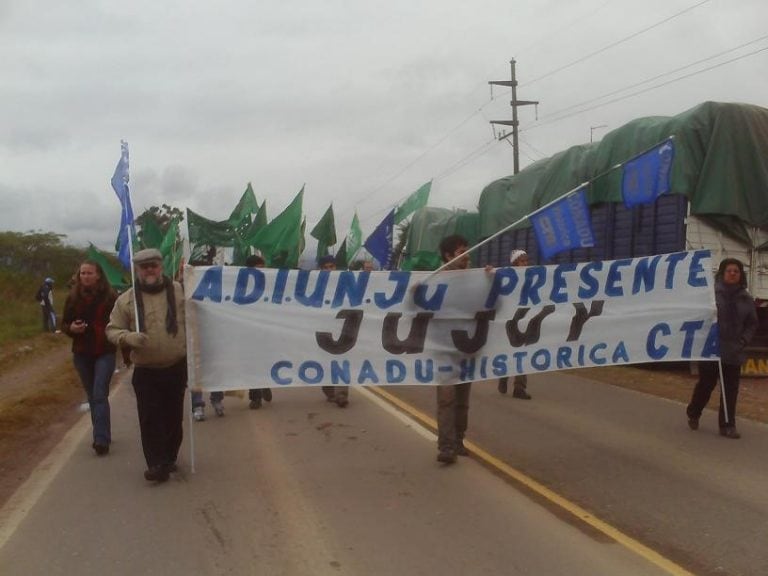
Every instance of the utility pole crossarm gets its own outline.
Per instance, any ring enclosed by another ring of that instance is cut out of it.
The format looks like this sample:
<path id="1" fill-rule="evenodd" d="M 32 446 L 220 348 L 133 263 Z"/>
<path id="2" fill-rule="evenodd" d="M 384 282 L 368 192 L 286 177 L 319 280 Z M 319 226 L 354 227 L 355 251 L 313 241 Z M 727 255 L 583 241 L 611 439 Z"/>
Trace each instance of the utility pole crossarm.
<path id="1" fill-rule="evenodd" d="M 536 105 L 540 102 L 529 100 L 518 100 L 516 91 L 518 83 L 516 79 L 516 75 L 515 66 L 516 62 L 513 58 L 510 62 L 511 70 L 511 79 L 508 81 L 503 80 L 495 81 L 489 81 L 489 85 L 495 85 L 509 87 L 511 88 L 512 98 L 510 102 L 512 109 L 512 120 L 493 120 L 489 123 L 512 127 L 512 138 L 514 169 L 514 174 L 519 173 L 519 155 L 518 128 L 519 124 L 517 114 L 517 110 L 519 106 L 532 105 Z M 499 135 L 498 139 L 501 140 L 508 138 L 509 134 Z"/>

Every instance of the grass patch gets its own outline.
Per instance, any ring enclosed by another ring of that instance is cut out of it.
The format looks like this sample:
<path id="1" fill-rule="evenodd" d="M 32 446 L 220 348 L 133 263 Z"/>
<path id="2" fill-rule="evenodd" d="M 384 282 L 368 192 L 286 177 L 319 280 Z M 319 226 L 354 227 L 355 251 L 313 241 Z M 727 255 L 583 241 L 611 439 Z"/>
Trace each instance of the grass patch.
<path id="1" fill-rule="evenodd" d="M 38 330 L 35 335 L 25 338 L 19 338 L 12 341 L 0 342 L 0 376 L 12 368 L 17 368 L 31 362 L 44 362 L 46 357 L 50 352 L 71 347 L 71 340 L 67 336 L 60 334 L 42 333 Z"/>

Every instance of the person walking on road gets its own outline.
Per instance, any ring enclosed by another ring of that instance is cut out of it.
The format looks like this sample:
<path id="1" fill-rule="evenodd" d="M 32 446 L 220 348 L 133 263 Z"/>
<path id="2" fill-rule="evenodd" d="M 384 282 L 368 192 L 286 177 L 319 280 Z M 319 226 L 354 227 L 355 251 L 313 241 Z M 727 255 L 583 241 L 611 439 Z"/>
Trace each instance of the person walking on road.
<path id="1" fill-rule="evenodd" d="M 438 450 L 437 461 L 447 464 L 451 464 L 457 461 L 457 455 L 464 456 L 470 455 L 463 442 L 468 423 L 469 400 L 471 388 L 471 382 L 452 385 L 440 385 L 436 386 L 437 406 L 438 441 Z M 468 249 L 468 242 L 462 235 L 451 235 L 442 239 L 439 248 L 443 264 L 465 253 Z M 469 266 L 469 255 L 465 255 L 444 270 L 466 270 Z"/>
<path id="2" fill-rule="evenodd" d="M 272 390 L 269 388 L 253 388 L 249 390 L 249 409 L 260 409 L 262 405 L 262 400 L 268 402 L 272 402 Z M 263 268 L 265 265 L 265 261 L 263 257 L 255 254 L 247 257 L 245 264 L 247 267 L 254 268 Z"/>
<path id="3" fill-rule="evenodd" d="M 744 349 L 752 338 L 757 327 L 757 318 L 754 300 L 747 290 L 747 284 L 742 262 L 734 258 L 726 258 L 721 262 L 715 278 L 715 292 L 719 333 L 720 361 L 722 365 L 722 383 L 726 406 L 721 395 L 718 419 L 720 434 L 728 439 L 739 439 L 740 435 L 735 424 L 736 405 L 738 396 L 741 366 L 745 359 Z M 699 379 L 696 385 L 690 402 L 687 407 L 688 425 L 693 430 L 698 430 L 700 417 L 718 380 L 718 362 L 699 362 Z"/>
<path id="4" fill-rule="evenodd" d="M 107 338 L 106 329 L 117 295 L 108 282 L 101 266 L 95 262 L 86 260 L 81 265 L 65 302 L 62 320 L 62 331 L 72 338 L 73 361 L 87 396 L 93 428 L 93 440 L 92 447 L 98 456 L 103 456 L 109 452 L 111 441 L 110 405 L 108 400 L 110 383 L 115 368 L 116 348 Z"/>
<path id="5" fill-rule="evenodd" d="M 121 295 L 114 306 L 107 329 L 107 336 L 114 345 L 131 348 L 131 357 L 134 367 L 132 383 L 135 391 L 142 446 L 147 466 L 144 476 L 147 481 L 165 482 L 176 468 L 176 461 L 183 435 L 183 408 L 187 377 L 184 297 L 181 285 L 163 274 L 161 253 L 156 249 L 145 249 L 136 253 L 133 260 L 136 273 L 136 285 Z"/>
<path id="6" fill-rule="evenodd" d="M 55 333 L 57 323 L 53 300 L 53 289 L 54 281 L 52 277 L 47 277 L 37 291 L 36 298 L 41 307 L 43 332 L 48 332 Z"/>
<path id="7" fill-rule="evenodd" d="M 527 391 L 527 379 L 526 375 L 515 375 L 513 382 L 513 397 L 518 399 L 529 400 L 532 398 Z M 510 254 L 510 264 L 514 267 L 525 267 L 529 265 L 529 259 L 526 251 L 517 249 L 519 250 L 513 250 Z M 498 387 L 498 391 L 502 394 L 506 394 L 508 390 L 508 386 L 509 376 L 504 376 L 499 380 Z"/>
<path id="8" fill-rule="evenodd" d="M 349 386 L 322 386 L 322 390 L 326 397 L 326 401 L 336 403 L 338 407 L 345 408 L 349 403 L 348 396 Z M 331 255 L 325 255 L 320 258 L 318 262 L 320 271 L 336 271 L 336 266 L 335 257 Z"/>

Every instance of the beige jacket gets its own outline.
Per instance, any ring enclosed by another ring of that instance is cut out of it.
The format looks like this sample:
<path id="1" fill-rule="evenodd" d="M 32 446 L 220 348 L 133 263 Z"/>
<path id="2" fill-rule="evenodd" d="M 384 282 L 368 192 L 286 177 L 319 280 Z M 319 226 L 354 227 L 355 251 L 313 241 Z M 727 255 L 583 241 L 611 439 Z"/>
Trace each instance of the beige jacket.
<path id="1" fill-rule="evenodd" d="M 131 360 L 138 367 L 163 368 L 174 365 L 186 356 L 185 314 L 183 289 L 179 283 L 174 282 L 178 331 L 175 336 L 168 333 L 165 326 L 167 307 L 167 298 L 164 290 L 156 294 L 143 293 L 145 326 L 143 330 L 148 336 L 147 344 L 143 348 L 131 350 Z M 112 311 L 106 331 L 108 339 L 117 346 L 122 346 L 125 335 L 135 330 L 136 325 L 134 299 L 134 291 L 132 287 L 118 298 Z"/>

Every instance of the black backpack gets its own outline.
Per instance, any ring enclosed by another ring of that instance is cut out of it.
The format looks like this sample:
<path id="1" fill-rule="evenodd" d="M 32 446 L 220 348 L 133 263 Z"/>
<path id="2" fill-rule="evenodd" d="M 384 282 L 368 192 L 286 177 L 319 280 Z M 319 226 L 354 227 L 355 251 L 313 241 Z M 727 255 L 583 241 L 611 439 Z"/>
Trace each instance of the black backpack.
<path id="1" fill-rule="evenodd" d="M 38 289 L 35 296 L 35 301 L 39 303 L 40 302 L 45 299 L 44 298 L 42 286 L 38 288 Z"/>

